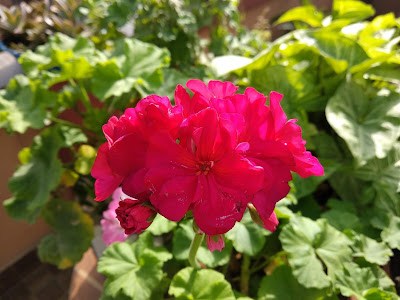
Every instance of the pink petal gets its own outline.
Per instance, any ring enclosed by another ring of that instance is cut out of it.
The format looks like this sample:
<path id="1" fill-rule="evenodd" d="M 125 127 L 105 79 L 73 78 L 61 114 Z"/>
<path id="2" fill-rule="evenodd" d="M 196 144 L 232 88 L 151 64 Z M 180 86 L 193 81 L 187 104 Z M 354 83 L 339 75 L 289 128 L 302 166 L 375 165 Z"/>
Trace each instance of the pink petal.
<path id="1" fill-rule="evenodd" d="M 250 199 L 248 197 L 245 193 L 237 192 L 235 194 L 233 189 L 228 189 L 218 185 L 212 175 L 205 176 L 200 174 L 201 186 L 201 197 L 193 205 L 193 215 L 197 225 L 203 232 L 209 235 L 216 235 L 225 233 L 232 229 L 236 222 L 241 220 L 247 204 Z"/>
<path id="2" fill-rule="evenodd" d="M 96 201 L 102 201 L 108 198 L 122 182 L 123 178 L 111 170 L 107 159 L 108 147 L 108 143 L 105 143 L 100 146 L 94 164 L 91 171 L 92 177 L 96 178 L 95 187 Z"/>
<path id="3" fill-rule="evenodd" d="M 210 251 L 213 252 L 216 250 L 220 251 L 220 253 L 225 246 L 223 235 L 219 234 L 221 235 L 217 235 L 211 236 L 209 235 L 208 234 L 206 239 L 207 245 Z"/>
<path id="4" fill-rule="evenodd" d="M 318 159 L 311 154 L 311 153 L 307 151 L 300 156 L 295 156 L 295 160 L 296 166 L 291 170 L 297 173 L 303 178 L 304 178 L 308 177 L 312 175 L 316 176 L 320 176 L 324 175 L 324 170 L 323 166 L 319 163 Z"/>
<path id="5" fill-rule="evenodd" d="M 143 168 L 135 172 L 132 173 L 126 177 L 125 178 L 122 183 L 122 188 L 123 192 L 127 194 L 129 196 L 137 199 L 141 201 L 148 201 L 150 194 L 149 196 L 149 191 L 146 186 L 145 184 L 145 180 L 144 179 L 147 172 L 147 168 Z"/>
<path id="6" fill-rule="evenodd" d="M 124 194 L 121 187 L 119 187 L 113 192 L 112 197 L 113 202 L 110 202 L 109 207 L 110 208 L 111 203 L 116 203 L 117 206 L 115 208 L 118 206 L 118 202 L 123 199 L 127 198 L 127 195 Z"/>
<path id="7" fill-rule="evenodd" d="M 211 171 L 214 176 L 215 180 L 220 186 L 227 187 L 233 187 L 234 189 L 242 191 L 244 193 L 253 194 L 257 192 L 262 189 L 264 181 L 264 169 L 258 166 L 254 166 L 248 159 L 246 159 L 239 155 L 233 156 L 228 156 L 222 159 L 214 165 Z"/>
<path id="8" fill-rule="evenodd" d="M 115 220 L 111 220 L 103 219 L 100 221 L 102 228 L 103 232 L 102 237 L 103 241 L 106 245 L 110 245 L 115 242 L 124 242 L 127 238 L 129 236 L 124 233 L 124 229 L 120 226 L 118 221 L 115 216 Z"/>
<path id="9" fill-rule="evenodd" d="M 194 113 L 194 108 L 193 110 L 194 105 L 194 101 L 191 100 L 190 96 L 182 85 L 178 85 L 176 88 L 175 92 L 175 96 L 174 96 L 176 105 L 180 105 L 184 107 L 183 108 L 184 116 L 186 117 Z"/>
<path id="10" fill-rule="evenodd" d="M 116 141 L 114 143 L 107 154 L 108 161 L 111 168 L 114 172 L 122 176 L 126 176 L 136 171 L 141 168 L 145 166 L 145 160 L 144 160 L 148 145 L 141 134 L 137 132 L 133 132 L 130 134 L 122 137 Z"/>
<path id="11" fill-rule="evenodd" d="M 289 193 L 290 189 L 288 183 L 292 178 L 291 172 L 289 167 L 281 161 L 277 159 L 267 159 L 261 160 L 252 158 L 251 160 L 258 165 L 264 168 L 265 176 L 264 187 L 260 192 L 256 193 L 252 202 L 256 208 L 262 218 L 267 219 L 272 213 L 275 207 L 276 203 L 283 198 Z"/>
<path id="12" fill-rule="evenodd" d="M 189 80 L 186 85 L 193 93 L 198 93 L 203 96 L 207 99 L 209 99 L 213 97 L 213 95 L 206 85 L 205 83 L 200 80 L 196 79 L 191 79 L 193 80 Z"/>
<path id="13" fill-rule="evenodd" d="M 107 124 L 103 125 L 102 130 L 103 128 L 103 132 L 108 142 L 109 146 L 111 146 L 114 140 L 114 129 L 116 125 L 118 122 L 118 118 L 114 116 L 112 116 L 109 120 Z"/>
<path id="14" fill-rule="evenodd" d="M 207 84 L 209 89 L 214 95 L 217 98 L 223 99 L 234 95 L 238 88 L 237 86 L 230 82 L 211 81 Z"/>
<path id="15" fill-rule="evenodd" d="M 150 169 L 145 178 L 146 184 L 152 193 L 150 200 L 152 204 L 162 216 L 172 221 L 180 221 L 188 211 L 189 207 L 197 198 L 197 177 L 194 172 L 194 170 L 191 172 L 183 168 L 170 165 L 163 166 L 158 166 Z"/>
<path id="16" fill-rule="evenodd" d="M 275 131 L 277 131 L 286 123 L 287 119 L 287 117 L 282 108 L 280 104 L 281 99 L 282 100 L 283 96 L 282 94 L 275 92 L 271 92 L 269 96 L 270 101 L 270 105 L 272 116 L 274 121 L 274 125 Z"/>
<path id="17" fill-rule="evenodd" d="M 258 103 L 262 105 L 265 105 L 267 98 L 266 96 L 260 93 L 253 88 L 251 87 L 247 87 L 249 88 L 246 88 L 244 95 L 248 98 L 251 104 Z"/>
<path id="18" fill-rule="evenodd" d="M 261 218 L 262 222 L 263 222 L 264 228 L 272 232 L 274 232 L 276 230 L 276 226 L 278 226 L 279 222 L 276 216 L 275 212 L 272 212 L 268 219 Z"/>

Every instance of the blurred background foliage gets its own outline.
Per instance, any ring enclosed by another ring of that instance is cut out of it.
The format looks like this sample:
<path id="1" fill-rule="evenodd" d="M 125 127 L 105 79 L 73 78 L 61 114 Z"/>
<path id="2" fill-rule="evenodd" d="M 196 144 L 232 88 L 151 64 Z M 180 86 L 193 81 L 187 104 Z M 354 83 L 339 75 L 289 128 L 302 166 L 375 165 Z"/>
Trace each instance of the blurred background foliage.
<path id="1" fill-rule="evenodd" d="M 19 60 L 25 73 L 13 79 L 0 93 L 0 127 L 10 133 L 24 133 L 30 127 L 39 132 L 30 146 L 19 153 L 21 164 L 8 184 L 14 197 L 4 203 L 12 218 L 33 222 L 40 215 L 56 232 L 44 238 L 38 248 L 41 260 L 66 268 L 77 262 L 90 244 L 93 228 L 106 204 L 94 202 L 93 179 L 90 174 L 97 147 L 105 141 L 100 129 L 112 114 L 118 115 L 149 94 L 166 95 L 173 101 L 175 87 L 191 78 L 229 80 L 238 85 L 241 91 L 250 85 L 266 95 L 273 90 L 284 94 L 283 107 L 288 116 L 299 120 L 307 146 L 319 159 L 325 168 L 325 176 L 304 179 L 294 175 L 290 194 L 278 203 L 276 210 L 280 223 L 277 231 L 271 234 L 252 222 L 247 214 L 227 235 L 226 248 L 221 253 L 199 252 L 199 261 L 212 269 L 197 271 L 186 267 L 187 252 L 193 233 L 189 219 L 174 227 L 161 217 L 134 243 L 113 244 L 105 251 L 98 270 L 108 276 L 103 295 L 104 299 L 149 299 L 159 299 L 168 294 L 181 299 L 201 297 L 209 299 L 247 299 L 244 295 L 259 299 L 332 299 L 354 296 L 358 299 L 397 299 L 394 279 L 399 276 L 400 222 L 400 48 L 400 20 L 392 13 L 377 16 L 372 6 L 356 0 L 334 0 L 331 13 L 320 11 L 309 1 L 281 15 L 273 25 L 287 32 L 271 42 L 268 30 L 248 31 L 242 25 L 236 1 L 203 1 L 55 0 L 51 2 L 33 2 L 2 10 L 0 27 L 2 40 L 7 46 L 23 52 Z M 71 231 L 60 223 L 59 218 L 68 225 L 78 221 L 80 227 Z M 153 236 L 161 237 L 164 248 L 153 247 Z M 136 290 L 126 278 L 141 278 Z M 217 281 L 223 289 L 219 295 L 213 286 Z M 114 268 L 117 261 L 122 268 Z M 72 249 L 67 245 L 79 245 Z"/>

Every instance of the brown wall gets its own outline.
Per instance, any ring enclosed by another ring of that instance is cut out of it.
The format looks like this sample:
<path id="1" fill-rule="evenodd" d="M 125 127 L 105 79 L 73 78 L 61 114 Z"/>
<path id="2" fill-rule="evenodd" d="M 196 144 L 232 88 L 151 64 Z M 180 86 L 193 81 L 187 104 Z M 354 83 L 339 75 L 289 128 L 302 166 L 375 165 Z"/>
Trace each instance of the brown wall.
<path id="1" fill-rule="evenodd" d="M 7 186 L 8 179 L 11 177 L 18 163 L 18 153 L 20 149 L 30 145 L 35 132 L 31 131 L 24 135 L 16 134 L 9 136 L 4 130 L 0 130 L 0 163 L 1 167 L 0 176 L 0 260 L 0 272 L 14 262 L 23 256 L 35 247 L 43 236 L 47 234 L 50 230 L 43 220 L 38 220 L 35 225 L 30 225 L 25 222 L 19 222 L 12 219 L 8 216 L 2 204 L 4 200 L 10 198 L 11 194 Z"/>

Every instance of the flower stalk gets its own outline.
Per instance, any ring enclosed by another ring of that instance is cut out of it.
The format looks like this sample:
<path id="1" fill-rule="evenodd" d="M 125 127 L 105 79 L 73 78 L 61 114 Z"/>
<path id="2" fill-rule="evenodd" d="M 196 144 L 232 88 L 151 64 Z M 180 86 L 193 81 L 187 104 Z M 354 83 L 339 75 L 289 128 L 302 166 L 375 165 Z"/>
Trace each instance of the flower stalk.
<path id="1" fill-rule="evenodd" d="M 200 266 L 196 259 L 196 255 L 199 248 L 203 240 L 204 236 L 204 234 L 195 234 L 195 235 L 191 243 L 189 251 L 189 262 L 192 267 L 196 269 L 200 268 Z"/>
<path id="2" fill-rule="evenodd" d="M 250 258 L 248 255 L 244 254 L 243 253 L 243 257 L 241 266 L 240 285 L 241 294 L 248 295 L 249 291 L 249 287 L 250 271 L 249 269 L 250 265 Z"/>

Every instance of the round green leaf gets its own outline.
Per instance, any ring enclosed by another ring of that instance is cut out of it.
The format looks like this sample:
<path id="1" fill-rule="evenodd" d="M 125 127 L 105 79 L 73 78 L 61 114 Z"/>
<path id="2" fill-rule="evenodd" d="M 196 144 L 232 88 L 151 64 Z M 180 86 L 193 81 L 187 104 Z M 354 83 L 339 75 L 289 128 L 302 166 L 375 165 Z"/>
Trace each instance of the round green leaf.
<path id="1" fill-rule="evenodd" d="M 234 300 L 235 298 L 234 294 L 230 285 L 224 278 L 223 274 L 213 270 L 208 269 L 196 270 L 190 267 L 188 267 L 178 272 L 172 280 L 169 290 L 169 294 L 174 296 L 181 300 L 186 299 L 194 300 L 198 299 L 229 300 Z"/>
<path id="2" fill-rule="evenodd" d="M 339 136 L 344 139 L 353 155 L 357 160 L 362 161 L 376 157 L 380 158 L 384 158 L 395 143 L 400 135 L 400 99 L 398 95 L 386 96 L 378 96 L 370 100 L 362 87 L 352 82 L 346 82 L 339 87 L 334 95 L 329 101 L 326 108 L 326 115 L 329 123 Z"/>
<path id="3" fill-rule="evenodd" d="M 288 254 L 288 259 L 293 269 L 293 273 L 301 285 L 310 288 L 325 288 L 330 286 L 332 280 L 335 272 L 340 269 L 343 263 L 351 260 L 352 253 L 349 247 L 350 242 L 346 236 L 329 225 L 326 220 L 321 219 L 316 221 L 303 217 L 296 216 L 289 219 L 290 223 L 284 227 L 279 237 L 282 243 L 283 248 Z M 327 268 L 328 273 L 325 273 L 324 268 Z"/>
<path id="4" fill-rule="evenodd" d="M 164 261 L 170 259 L 171 255 L 164 249 L 159 253 L 151 246 L 152 240 L 150 235 L 140 236 L 139 240 L 134 243 L 124 242 L 126 243 L 114 243 L 106 249 L 98 264 L 98 271 L 107 276 L 101 300 L 102 299 L 132 299 L 145 300 L 149 299 L 154 291 L 158 288 L 162 280 L 163 276 L 162 266 Z"/>
<path id="5" fill-rule="evenodd" d="M 226 235 L 228 239 L 232 240 L 234 248 L 239 252 L 252 256 L 257 254 L 262 249 L 264 245 L 266 240 L 265 236 L 271 234 L 270 232 L 255 223 L 251 218 L 250 214 L 246 212 L 243 217 L 242 221 L 237 223 Z"/>

